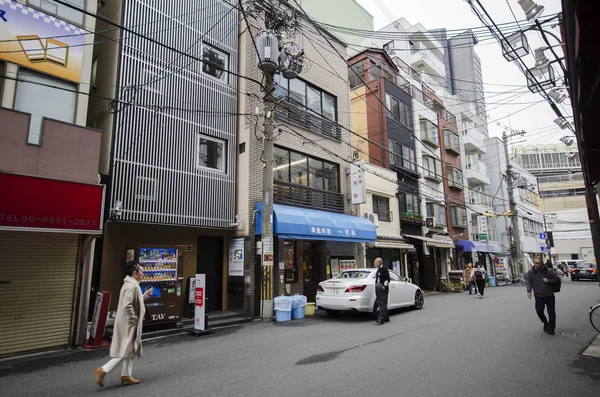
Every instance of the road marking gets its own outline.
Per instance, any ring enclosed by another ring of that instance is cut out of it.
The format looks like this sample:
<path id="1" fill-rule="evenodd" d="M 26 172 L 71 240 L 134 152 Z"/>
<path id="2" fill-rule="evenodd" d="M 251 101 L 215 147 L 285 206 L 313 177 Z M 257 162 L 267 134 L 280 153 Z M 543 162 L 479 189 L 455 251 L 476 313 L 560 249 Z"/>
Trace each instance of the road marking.
<path id="1" fill-rule="evenodd" d="M 561 336 L 566 336 L 573 337 L 577 335 L 575 332 L 562 332 Z"/>

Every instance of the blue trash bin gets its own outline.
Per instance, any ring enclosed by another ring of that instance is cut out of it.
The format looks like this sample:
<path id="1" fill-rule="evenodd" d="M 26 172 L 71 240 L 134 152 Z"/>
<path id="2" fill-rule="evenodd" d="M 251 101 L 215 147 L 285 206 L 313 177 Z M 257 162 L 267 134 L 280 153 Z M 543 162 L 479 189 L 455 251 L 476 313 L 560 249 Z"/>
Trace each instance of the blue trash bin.
<path id="1" fill-rule="evenodd" d="M 276 316 L 276 322 L 285 322 L 291 320 L 292 306 L 292 298 L 285 296 L 280 296 L 273 299 L 274 304 L 274 308 Z"/>
<path id="2" fill-rule="evenodd" d="M 490 287 L 495 287 L 496 285 L 496 280 L 494 276 L 488 276 L 488 279 Z"/>
<path id="3" fill-rule="evenodd" d="M 295 294 L 297 295 L 292 296 L 292 319 L 303 319 L 305 316 L 305 308 L 307 301 L 307 297 L 303 295 Z"/>

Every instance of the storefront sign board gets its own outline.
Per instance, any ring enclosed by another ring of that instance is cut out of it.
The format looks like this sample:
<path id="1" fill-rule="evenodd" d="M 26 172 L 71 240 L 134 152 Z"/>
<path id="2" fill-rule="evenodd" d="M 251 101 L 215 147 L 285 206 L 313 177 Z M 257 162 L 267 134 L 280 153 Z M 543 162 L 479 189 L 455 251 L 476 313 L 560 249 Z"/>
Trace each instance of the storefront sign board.
<path id="1" fill-rule="evenodd" d="M 110 306 L 111 296 L 110 292 L 102 291 L 98 291 L 95 302 L 93 315 L 90 330 L 90 338 L 87 343 L 83 344 L 84 348 L 95 348 L 109 344 L 103 340 L 109 307 Z"/>
<path id="2" fill-rule="evenodd" d="M 201 331 L 206 331 L 205 316 L 205 278 L 205 274 L 195 274 L 195 315 L 194 330 Z"/>
<path id="3" fill-rule="evenodd" d="M 229 242 L 229 268 L 228 272 L 229 276 L 244 276 L 244 238 L 238 238 L 236 239 L 231 239 Z"/>

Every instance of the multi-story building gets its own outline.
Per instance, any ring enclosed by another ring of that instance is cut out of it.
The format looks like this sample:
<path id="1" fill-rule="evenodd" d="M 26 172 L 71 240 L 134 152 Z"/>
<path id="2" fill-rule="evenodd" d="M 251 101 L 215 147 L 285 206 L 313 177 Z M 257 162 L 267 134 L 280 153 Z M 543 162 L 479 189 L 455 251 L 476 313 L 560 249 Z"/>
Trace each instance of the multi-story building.
<path id="1" fill-rule="evenodd" d="M 94 36 L 87 33 L 95 31 L 95 19 L 51 1 L 2 0 L 2 10 L 0 57 L 0 92 L 2 125 L 0 129 L 0 261 L 0 298 L 2 302 L 0 334 L 0 357 L 72 346 L 84 342 L 88 317 L 89 279 L 94 249 L 93 240 L 102 233 L 102 219 L 104 187 L 98 183 L 101 133 L 86 127 L 89 95 L 94 94 L 89 83 L 92 73 Z M 94 13 L 97 5 L 95 0 L 71 2 Z"/>
<path id="2" fill-rule="evenodd" d="M 543 210 L 546 220 L 546 229 L 553 234 L 554 247 L 550 250 L 553 260 L 562 259 L 579 259 L 581 249 L 593 247 L 589 226 L 584 183 L 577 146 L 571 143 L 570 147 L 563 143 L 515 146 L 513 152 L 515 159 L 519 164 L 537 177 Z"/>
<path id="3" fill-rule="evenodd" d="M 248 293 L 249 305 L 257 316 L 261 311 L 261 287 L 266 279 L 261 272 L 261 257 L 255 255 L 257 243 L 262 237 L 263 166 L 272 166 L 274 177 L 274 263 L 272 278 L 274 294 L 301 293 L 307 296 L 309 302 L 315 302 L 318 283 L 339 271 L 339 261 L 352 261 L 357 266 L 366 266 L 363 243 L 375 243 L 377 236 L 375 225 L 352 208 L 350 178 L 355 178 L 357 185 L 364 182 L 351 173 L 350 90 L 345 59 L 335 52 L 345 54 L 346 46 L 342 41 L 303 18 L 299 19 L 301 36 L 296 39 L 303 41 L 305 57 L 312 66 L 303 70 L 298 78 L 288 80 L 280 74 L 276 74 L 274 95 L 279 98 L 274 114 L 276 136 L 274 164 L 264 164 L 262 154 L 261 126 L 264 119 L 260 82 L 263 74 L 256 66 L 258 62 L 254 40 L 264 25 L 260 18 L 249 18 L 250 30 L 245 30 L 240 39 L 240 75 L 248 77 L 240 80 L 239 91 L 251 93 L 240 98 L 240 111 L 251 115 L 259 108 L 259 115 L 239 119 L 237 168 L 238 182 L 236 189 L 237 212 L 241 221 L 236 234 L 245 240 L 247 249 L 246 254 L 245 275 L 256 288 Z M 327 51 L 314 43 L 328 41 L 335 47 Z M 267 314 L 270 309 L 267 300 L 263 298 L 264 310 Z M 376 212 L 385 213 L 383 207 Z"/>
<path id="4" fill-rule="evenodd" d="M 521 273 L 529 269 L 533 262 L 534 257 L 544 252 L 545 241 L 540 239 L 540 235 L 543 231 L 543 217 L 541 209 L 541 202 L 535 176 L 520 166 L 515 161 L 510 161 L 517 179 L 512 185 L 513 193 L 516 204 L 519 230 L 515 232 L 512 227 L 511 218 L 507 216 L 493 217 L 488 219 L 488 232 L 494 241 L 498 241 L 500 254 L 497 255 L 505 265 L 509 265 L 509 269 Z M 486 139 L 487 152 L 484 157 L 484 161 L 491 165 L 490 170 L 490 188 L 498 193 L 491 198 L 491 204 L 494 213 L 503 214 L 510 210 L 508 191 L 509 187 L 504 176 L 507 164 L 502 139 L 495 137 Z M 513 233 L 518 233 L 521 238 L 521 246 L 516 248 L 519 255 L 519 263 L 510 265 L 508 258 L 512 243 Z"/>
<path id="5" fill-rule="evenodd" d="M 106 202 L 106 224 L 104 238 L 96 247 L 98 265 L 93 279 L 94 287 L 117 295 L 123 280 L 125 260 L 138 260 L 147 265 L 144 284 L 160 291 L 158 298 L 148 303 L 153 320 L 177 321 L 184 312 L 183 298 L 191 277 L 198 273 L 206 275 L 206 312 L 235 311 L 249 314 L 243 298 L 245 285 L 243 269 L 233 268 L 227 250 L 235 231 L 236 155 L 238 151 L 236 126 L 238 81 L 238 15 L 236 6 L 219 0 L 204 0 L 200 9 L 196 3 L 168 1 L 149 3 L 141 0 L 101 2 L 98 14 L 129 30 L 120 30 L 103 20 L 98 20 L 92 83 L 95 96 L 90 101 L 88 125 L 102 130 L 102 153 L 99 170 L 109 187 Z M 117 299 L 112 299 L 111 310 L 116 309 Z"/>
<path id="6" fill-rule="evenodd" d="M 390 207 L 387 198 L 383 198 L 385 208 L 396 214 L 395 218 L 388 215 L 385 211 L 378 215 L 380 225 L 386 222 L 393 222 L 403 234 L 421 236 L 424 223 L 424 212 L 420 209 L 419 188 L 420 169 L 417 168 L 416 151 L 415 127 L 410 84 L 399 75 L 399 70 L 389 56 L 384 50 L 374 48 L 365 50 L 350 58 L 351 113 L 353 130 L 352 144 L 355 158 L 383 168 L 392 170 L 396 183 L 394 196 L 399 198 L 398 205 Z M 401 268 L 408 268 L 406 276 L 418 283 L 418 269 L 416 265 L 421 260 L 422 251 L 417 243 L 417 250 L 411 245 L 399 243 L 395 254 L 398 260 L 402 260 Z M 400 250 L 409 248 L 405 253 Z"/>

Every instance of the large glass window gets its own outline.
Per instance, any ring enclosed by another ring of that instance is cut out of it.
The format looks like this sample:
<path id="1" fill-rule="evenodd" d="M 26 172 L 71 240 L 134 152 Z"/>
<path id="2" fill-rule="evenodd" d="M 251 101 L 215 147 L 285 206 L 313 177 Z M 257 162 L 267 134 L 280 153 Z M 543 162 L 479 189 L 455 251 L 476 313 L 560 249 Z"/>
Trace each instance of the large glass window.
<path id="1" fill-rule="evenodd" d="M 446 208 L 443 206 L 433 203 L 427 203 L 426 205 L 427 217 L 433 217 L 435 218 L 438 225 L 445 225 L 447 224 L 446 217 Z"/>
<path id="2" fill-rule="evenodd" d="M 306 83 L 303 81 L 296 78 L 296 79 L 289 80 L 289 98 L 292 102 L 302 106 L 306 106 L 306 96 L 307 98 L 306 89 Z"/>
<path id="3" fill-rule="evenodd" d="M 308 186 L 308 163 L 307 165 L 308 157 L 305 155 L 300 153 L 294 152 L 290 152 L 290 182 L 299 185 Z"/>
<path id="4" fill-rule="evenodd" d="M 75 119 L 76 97 L 76 92 L 77 86 L 66 82 L 62 80 L 49 77 L 24 68 L 20 68 L 19 73 L 19 80 L 17 83 L 14 109 L 31 114 L 27 143 L 37 145 L 41 144 L 42 134 L 42 119 L 45 117 L 69 123 L 74 123 Z"/>
<path id="5" fill-rule="evenodd" d="M 415 150 L 405 145 L 403 145 L 391 139 L 388 139 L 389 159 L 390 165 L 393 166 L 402 167 L 416 172 Z"/>
<path id="6" fill-rule="evenodd" d="M 317 189 L 323 190 L 323 185 L 324 181 L 323 176 L 323 161 L 313 158 L 309 158 L 309 181 L 310 187 Z"/>
<path id="7" fill-rule="evenodd" d="M 440 146 L 439 145 L 439 138 L 437 126 L 431 122 L 426 119 L 420 119 L 420 125 L 421 139 L 425 142 L 436 147 Z"/>
<path id="8" fill-rule="evenodd" d="M 208 168 L 220 171 L 225 173 L 225 141 L 199 134 L 198 141 L 198 167 L 204 168 Z"/>
<path id="9" fill-rule="evenodd" d="M 319 115 L 329 120 L 333 121 L 337 121 L 337 98 L 334 96 L 298 78 L 290 80 L 286 79 L 279 74 L 275 78 L 276 85 L 275 96 L 286 99 L 295 104 L 306 108 L 310 113 Z"/>
<path id="10" fill-rule="evenodd" d="M 401 211 L 406 214 L 416 215 L 420 214 L 419 202 L 418 201 L 418 196 L 413 194 L 405 193 L 400 193 L 400 199 Z"/>
<path id="11" fill-rule="evenodd" d="M 429 156 L 423 156 L 423 169 L 424 177 L 437 180 L 441 180 L 441 163 L 439 159 Z"/>
<path id="12" fill-rule="evenodd" d="M 455 226 L 467 226 L 467 214 L 466 209 L 462 207 L 452 206 L 451 209 L 452 225 Z"/>
<path id="13" fill-rule="evenodd" d="M 274 180 L 289 182 L 290 178 L 290 169 L 289 165 L 290 161 L 289 155 L 289 151 L 275 146 L 274 151 L 274 165 L 273 174 Z"/>
<path id="14" fill-rule="evenodd" d="M 332 192 L 339 192 L 339 168 L 338 164 L 332 163 L 300 153 L 280 147 L 275 147 L 274 152 L 274 158 L 275 162 L 273 170 L 273 177 L 275 181 L 281 181 L 309 187 L 320 190 L 324 190 Z"/>
<path id="15" fill-rule="evenodd" d="M 377 214 L 380 221 L 391 222 L 391 216 L 389 208 L 389 199 L 387 198 L 377 196 L 373 195 L 372 197 L 373 205 L 373 213 Z"/>

